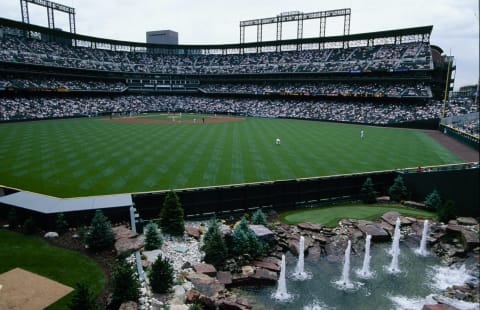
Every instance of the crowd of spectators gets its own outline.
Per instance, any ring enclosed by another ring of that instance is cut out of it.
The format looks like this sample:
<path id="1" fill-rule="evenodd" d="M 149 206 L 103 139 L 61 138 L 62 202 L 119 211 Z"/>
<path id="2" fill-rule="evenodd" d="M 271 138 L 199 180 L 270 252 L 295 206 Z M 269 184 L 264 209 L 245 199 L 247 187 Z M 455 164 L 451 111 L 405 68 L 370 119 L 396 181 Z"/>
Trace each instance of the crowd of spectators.
<path id="1" fill-rule="evenodd" d="M 81 116 L 95 116 L 107 113 L 115 113 L 132 114 L 157 111 L 174 111 L 204 113 L 229 113 L 237 115 L 264 117 L 280 117 L 375 124 L 379 125 L 437 118 L 442 117 L 444 105 L 441 101 L 432 101 L 427 104 L 402 104 L 370 102 L 340 102 L 333 100 L 304 100 L 282 99 L 216 98 L 193 96 L 170 96 L 124 95 L 113 97 L 38 97 L 31 98 L 21 97 L 0 97 L 0 120 L 25 119 L 38 119 L 56 117 Z M 461 103 L 453 103 L 446 105 L 446 116 L 456 113 L 467 113 L 478 112 L 478 106 L 460 107 Z"/>
<path id="2" fill-rule="evenodd" d="M 232 54 L 223 55 L 215 54 L 169 55 L 149 53 L 144 51 L 140 52 L 118 51 L 87 47 L 75 47 L 64 44 L 26 37 L 14 29 L 3 27 L 3 34 L 0 38 L 0 61 L 9 62 L 92 70 L 145 73 L 180 74 L 235 74 L 268 73 L 297 73 L 316 72 L 320 73 L 341 72 L 397 71 L 420 70 L 428 70 L 433 68 L 430 46 L 428 43 L 420 42 L 344 48 L 318 49 L 312 50 L 256 53 Z"/>
<path id="3" fill-rule="evenodd" d="M 367 82 L 330 82 L 308 83 L 282 82 L 284 83 L 264 83 L 260 84 L 248 83 L 239 83 L 205 84 L 200 87 L 205 93 L 225 93 L 248 94 L 285 94 L 298 95 L 321 96 L 342 96 L 365 97 L 414 97 L 431 98 L 432 94 L 431 87 L 423 82 L 406 83 L 394 82 L 387 83 L 375 82 L 365 83 Z"/>
<path id="4" fill-rule="evenodd" d="M 86 91 L 96 91 L 119 92 L 125 91 L 127 87 L 125 82 L 117 81 L 91 80 L 68 79 L 52 78 L 22 78 L 11 76 L 0 76 L 0 87 L 9 87 L 17 89 L 55 90 Z"/>

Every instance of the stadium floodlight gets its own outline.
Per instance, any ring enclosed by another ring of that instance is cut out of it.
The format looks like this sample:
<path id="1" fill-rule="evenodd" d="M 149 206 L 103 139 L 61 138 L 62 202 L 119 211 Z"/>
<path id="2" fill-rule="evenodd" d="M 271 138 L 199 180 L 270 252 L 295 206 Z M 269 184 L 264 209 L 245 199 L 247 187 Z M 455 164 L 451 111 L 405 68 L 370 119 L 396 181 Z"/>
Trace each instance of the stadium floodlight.
<path id="1" fill-rule="evenodd" d="M 69 14 L 69 18 L 70 32 L 72 33 L 76 33 L 75 18 L 75 9 L 71 7 L 61 4 L 46 0 L 20 0 L 22 20 L 25 23 L 30 23 L 28 7 L 29 3 L 48 8 L 47 9 L 48 27 L 51 29 L 55 29 L 55 25 L 54 12 L 55 10 Z"/>

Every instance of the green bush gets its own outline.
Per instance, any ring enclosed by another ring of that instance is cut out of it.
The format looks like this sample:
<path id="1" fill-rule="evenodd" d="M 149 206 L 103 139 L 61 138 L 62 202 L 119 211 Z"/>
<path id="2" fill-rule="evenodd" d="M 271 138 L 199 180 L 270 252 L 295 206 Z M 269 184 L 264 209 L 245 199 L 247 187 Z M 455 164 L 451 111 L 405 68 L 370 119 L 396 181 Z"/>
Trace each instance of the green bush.
<path id="1" fill-rule="evenodd" d="M 363 184 L 360 192 L 360 196 L 363 203 L 368 204 L 372 204 L 377 202 L 376 195 L 377 197 L 377 192 L 375 191 L 373 182 L 371 178 L 367 176 L 367 178 Z"/>
<path id="2" fill-rule="evenodd" d="M 140 296 L 140 284 L 139 280 L 134 271 L 134 267 L 127 263 L 123 260 L 120 260 L 116 265 L 112 273 L 111 286 L 111 294 L 112 292 L 111 300 L 112 308 L 118 309 L 122 302 L 133 301 L 137 302 Z"/>
<path id="3" fill-rule="evenodd" d="M 86 242 L 89 247 L 92 251 L 95 251 L 107 249 L 113 246 L 115 239 L 114 233 L 110 222 L 107 217 L 104 216 L 101 210 L 96 210 L 95 214 L 93 218 L 86 238 Z"/>
<path id="4" fill-rule="evenodd" d="M 18 227 L 19 223 L 18 216 L 17 216 L 15 208 L 10 208 L 7 218 L 9 227 L 11 229 L 15 229 Z"/>
<path id="5" fill-rule="evenodd" d="M 408 190 L 404 184 L 403 177 L 399 174 L 395 179 L 393 185 L 389 188 L 388 192 L 391 199 L 391 200 L 399 202 L 406 199 L 408 194 Z"/>
<path id="6" fill-rule="evenodd" d="M 184 232 L 184 212 L 179 199 L 178 195 L 173 191 L 169 191 L 166 195 L 160 215 L 160 226 L 163 232 L 176 236 L 182 236 Z"/>
<path id="7" fill-rule="evenodd" d="M 247 254 L 253 257 L 257 257 L 263 253 L 263 245 L 258 239 L 253 232 L 248 226 L 247 220 L 243 216 L 241 221 L 235 228 L 232 237 L 232 253 L 235 255 L 240 255 Z"/>
<path id="8" fill-rule="evenodd" d="M 164 258 L 161 256 L 159 256 L 156 261 L 152 264 L 150 273 L 149 274 L 150 285 L 153 292 L 158 293 L 167 293 L 173 285 L 174 277 L 174 271 L 172 266 L 168 258 Z"/>
<path id="9" fill-rule="evenodd" d="M 438 194 L 437 190 L 434 190 L 429 194 L 427 195 L 424 202 L 425 206 L 426 209 L 431 210 L 437 211 L 440 208 L 441 204 L 441 199 L 439 193 Z"/>
<path id="10" fill-rule="evenodd" d="M 200 304 L 195 304 L 197 303 L 190 305 L 188 309 L 189 310 L 204 310 L 204 307 Z"/>
<path id="11" fill-rule="evenodd" d="M 227 255 L 227 247 L 220 230 L 216 218 L 214 218 L 209 222 L 209 227 L 204 237 L 204 244 L 201 250 L 205 252 L 205 262 L 209 263 L 213 265 L 217 268 L 223 266 L 223 264 Z"/>
<path id="12" fill-rule="evenodd" d="M 266 216 L 263 212 L 262 209 L 258 209 L 252 216 L 252 224 L 257 225 L 262 225 L 266 226 L 268 225 Z"/>
<path id="13" fill-rule="evenodd" d="M 32 217 L 30 217 L 26 219 L 23 225 L 24 232 L 27 234 L 33 234 L 37 231 L 37 227 L 36 223 Z"/>
<path id="14" fill-rule="evenodd" d="M 81 283 L 77 283 L 74 294 L 67 309 L 74 310 L 94 310 L 98 309 L 95 299 L 95 297 L 86 284 Z"/>
<path id="15" fill-rule="evenodd" d="M 159 249 L 162 245 L 163 241 L 158 231 L 158 226 L 154 223 L 152 222 L 146 225 L 145 240 L 145 250 L 150 251 L 150 250 Z"/>

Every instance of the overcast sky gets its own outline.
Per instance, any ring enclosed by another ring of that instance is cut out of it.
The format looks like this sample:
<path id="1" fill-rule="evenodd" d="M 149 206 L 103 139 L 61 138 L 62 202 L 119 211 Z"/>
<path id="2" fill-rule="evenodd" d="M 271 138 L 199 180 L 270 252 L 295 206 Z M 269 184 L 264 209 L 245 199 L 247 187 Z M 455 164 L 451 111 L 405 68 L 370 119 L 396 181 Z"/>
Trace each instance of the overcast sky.
<path id="1" fill-rule="evenodd" d="M 352 34 L 421 26 L 434 25 L 430 43 L 442 48 L 445 53 L 453 55 L 456 61 L 456 74 L 455 89 L 461 86 L 476 84 L 479 78 L 479 0 L 338 0 L 334 1 L 316 0 L 145 0 L 58 0 L 57 2 L 76 8 L 76 33 L 104 38 L 141 42 L 145 42 L 145 31 L 170 29 L 178 32 L 180 44 L 218 44 L 239 42 L 239 21 L 274 16 L 280 13 L 290 11 L 313 12 L 336 9 L 351 8 L 351 23 L 350 30 Z M 16 0 L 0 0 L 0 17 L 21 21 L 20 3 Z M 47 9 L 29 3 L 30 22 L 35 24 L 47 26 Z M 343 18 L 327 19 L 326 35 L 342 35 Z M 318 36 L 319 20 L 304 23 L 304 37 Z M 67 13 L 55 12 L 56 26 L 65 30 L 69 30 Z M 296 23 L 285 23 L 283 35 L 284 39 L 295 38 Z M 264 27 L 264 41 L 275 39 L 275 26 Z M 256 39 L 256 29 L 249 26 L 246 30 L 246 42 Z"/>

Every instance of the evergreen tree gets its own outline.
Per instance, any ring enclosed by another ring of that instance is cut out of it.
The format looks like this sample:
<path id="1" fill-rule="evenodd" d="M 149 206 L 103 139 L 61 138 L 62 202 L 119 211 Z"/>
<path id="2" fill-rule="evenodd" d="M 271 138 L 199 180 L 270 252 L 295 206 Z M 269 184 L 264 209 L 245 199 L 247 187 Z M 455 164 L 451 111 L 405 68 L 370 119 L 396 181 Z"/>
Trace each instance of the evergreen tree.
<path id="1" fill-rule="evenodd" d="M 182 236 L 184 232 L 184 212 L 179 199 L 178 195 L 173 191 L 169 191 L 166 195 L 164 200 L 163 207 L 160 213 L 160 226 L 163 232 L 176 236 Z"/>
<path id="2" fill-rule="evenodd" d="M 95 310 L 99 308 L 96 304 L 94 294 L 90 290 L 86 284 L 78 283 L 77 282 L 75 292 L 72 298 L 68 307 L 71 310 Z"/>
<path id="3" fill-rule="evenodd" d="M 217 267 L 221 267 L 223 264 L 227 255 L 227 247 L 220 230 L 216 218 L 214 218 L 209 222 L 209 227 L 203 239 L 204 243 L 201 250 L 205 252 L 205 262 L 209 263 Z"/>
<path id="4" fill-rule="evenodd" d="M 200 304 L 196 303 L 191 305 L 190 305 L 188 309 L 189 310 L 204 310 L 203 306 Z"/>
<path id="5" fill-rule="evenodd" d="M 261 243 L 250 228 L 248 227 L 248 223 L 246 219 L 242 217 L 241 221 L 235 228 L 232 237 L 232 245 L 233 243 L 232 252 L 233 254 L 238 255 L 247 254 L 253 257 L 255 257 L 262 254 L 263 248 Z"/>
<path id="6" fill-rule="evenodd" d="M 373 180 L 369 177 L 367 177 L 366 181 L 363 183 L 360 194 L 361 198 L 362 201 L 367 204 L 371 204 L 376 203 L 376 199 L 377 193 L 374 188 Z"/>
<path id="7" fill-rule="evenodd" d="M 403 177 L 399 174 L 395 179 L 393 184 L 388 190 L 391 200 L 399 202 L 406 199 L 408 194 L 407 188 L 404 184 Z"/>
<path id="8" fill-rule="evenodd" d="M 10 229 L 15 229 L 18 227 L 19 223 L 19 221 L 16 213 L 15 208 L 10 208 L 8 215 L 8 224 Z"/>
<path id="9" fill-rule="evenodd" d="M 112 297 L 111 301 L 113 308 L 118 309 L 120 305 L 124 302 L 131 301 L 137 302 L 140 296 L 140 283 L 138 278 L 135 273 L 134 268 L 123 260 L 117 263 L 112 273 L 111 285 L 111 289 Z"/>
<path id="10" fill-rule="evenodd" d="M 151 222 L 146 226 L 145 239 L 145 250 L 150 251 L 150 250 L 159 249 L 162 245 L 163 241 L 158 231 L 158 227 L 155 223 Z"/>
<path id="11" fill-rule="evenodd" d="M 268 225 L 266 217 L 261 208 L 260 208 L 253 214 L 252 219 L 252 224 L 257 225 L 261 225 L 266 226 Z"/>
<path id="12" fill-rule="evenodd" d="M 456 218 L 456 208 L 454 202 L 451 200 L 447 200 L 447 201 L 440 205 L 440 206 L 437 213 L 440 221 L 446 223 L 450 220 Z"/>
<path id="13" fill-rule="evenodd" d="M 30 217 L 26 219 L 23 225 L 24 232 L 27 234 L 33 234 L 37 231 L 37 227 L 36 223 L 32 217 Z"/>
<path id="14" fill-rule="evenodd" d="M 429 194 L 427 195 L 424 202 L 425 206 L 426 209 L 431 210 L 437 211 L 440 208 L 441 204 L 441 199 L 439 193 L 438 194 L 437 190 L 434 190 Z"/>
<path id="15" fill-rule="evenodd" d="M 68 224 L 63 213 L 60 213 L 56 215 L 55 227 L 58 233 L 62 233 L 66 232 L 68 228 Z"/>
<path id="16" fill-rule="evenodd" d="M 152 265 L 151 270 L 149 276 L 150 284 L 153 292 L 158 293 L 164 293 L 168 292 L 173 285 L 174 277 L 174 271 L 172 266 L 168 258 L 164 258 L 160 255 Z"/>
<path id="17" fill-rule="evenodd" d="M 114 245 L 115 238 L 114 233 L 112 229 L 111 224 L 107 217 L 104 216 L 101 210 L 96 210 L 95 214 L 90 225 L 90 228 L 86 238 L 86 242 L 90 249 L 93 251 L 101 250 L 109 248 Z"/>

